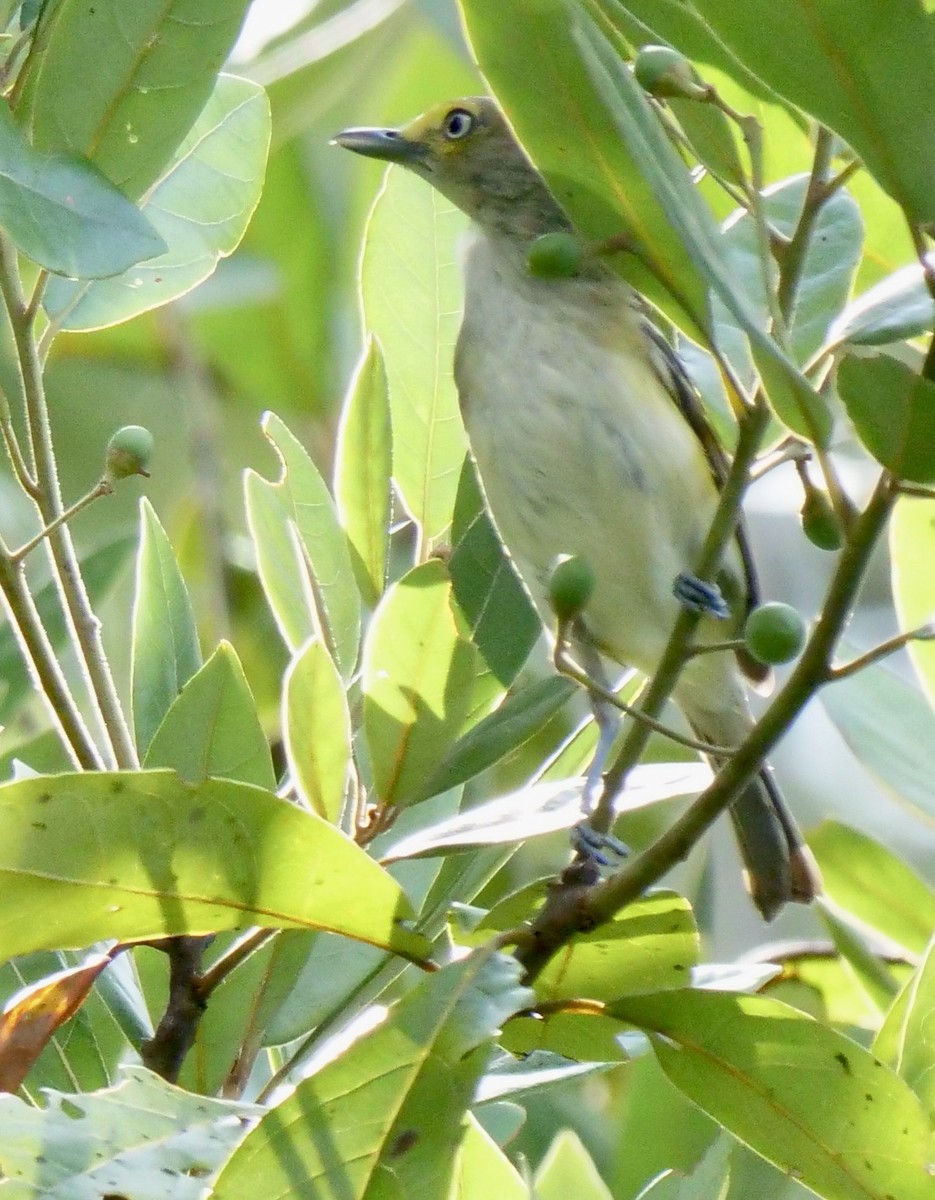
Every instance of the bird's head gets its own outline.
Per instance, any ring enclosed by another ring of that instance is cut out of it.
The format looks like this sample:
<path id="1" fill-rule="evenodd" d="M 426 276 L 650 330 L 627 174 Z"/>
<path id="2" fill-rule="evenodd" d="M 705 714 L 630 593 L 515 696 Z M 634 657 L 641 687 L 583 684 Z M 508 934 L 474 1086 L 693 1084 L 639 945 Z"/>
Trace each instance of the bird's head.
<path id="1" fill-rule="evenodd" d="M 360 127 L 346 129 L 333 139 L 334 143 L 360 154 L 399 164 L 419 174 L 481 226 L 497 231 L 530 237 L 549 230 L 567 227 L 567 220 L 551 196 L 543 180 L 521 148 L 496 103 L 488 97 L 471 97 L 436 106 L 401 129 Z"/>

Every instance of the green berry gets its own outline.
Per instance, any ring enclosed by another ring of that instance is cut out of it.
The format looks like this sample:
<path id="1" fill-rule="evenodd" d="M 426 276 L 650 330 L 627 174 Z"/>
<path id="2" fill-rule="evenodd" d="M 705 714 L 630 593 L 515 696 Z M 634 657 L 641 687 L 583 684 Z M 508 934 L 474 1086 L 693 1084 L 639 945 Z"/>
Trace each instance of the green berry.
<path id="1" fill-rule="evenodd" d="M 579 270 L 584 254 L 583 247 L 572 233 L 560 231 L 554 231 L 541 235 L 532 242 L 527 251 L 527 266 L 530 273 L 538 278 L 568 278 L 574 276 Z"/>
<path id="2" fill-rule="evenodd" d="M 580 556 L 560 556 L 553 569 L 549 582 L 549 598 L 552 608 L 560 622 L 567 622 L 575 618 L 586 606 L 593 594 L 596 584 L 596 577 L 588 562 Z"/>
<path id="3" fill-rule="evenodd" d="M 111 482 L 134 475 L 150 476 L 149 468 L 154 446 L 153 436 L 148 429 L 133 424 L 118 429 L 111 438 L 107 446 L 105 458 L 105 477 Z"/>
<path id="4" fill-rule="evenodd" d="M 708 94 L 699 81 L 690 61 L 678 51 L 668 46 L 646 45 L 639 52 L 634 62 L 634 74 L 637 81 L 645 91 L 656 97 L 677 97 L 703 99 Z"/>
<path id="5" fill-rule="evenodd" d="M 770 602 L 754 609 L 746 619 L 743 635 L 748 652 L 759 662 L 770 665 L 786 663 L 797 657 L 804 645 L 807 631 L 804 620 L 795 608 L 784 603 Z"/>
<path id="6" fill-rule="evenodd" d="M 815 545 L 824 550 L 837 551 L 842 545 L 842 533 L 840 523 L 828 496 L 816 488 L 809 486 L 800 514 L 803 531 L 808 539 Z"/>

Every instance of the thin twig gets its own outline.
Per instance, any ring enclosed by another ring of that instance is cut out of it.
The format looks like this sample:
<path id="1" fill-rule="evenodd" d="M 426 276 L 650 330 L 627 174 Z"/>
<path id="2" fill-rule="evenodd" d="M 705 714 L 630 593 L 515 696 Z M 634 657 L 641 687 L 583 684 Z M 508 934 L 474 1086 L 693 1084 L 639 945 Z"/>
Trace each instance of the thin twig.
<path id="1" fill-rule="evenodd" d="M 92 770 L 103 768 L 102 761 L 69 688 L 47 635 L 33 597 L 23 577 L 21 569 L 14 566 L 5 547 L 0 546 L 0 588 L 11 627 L 18 642 L 22 657 L 35 681 L 38 693 L 43 699 L 68 757 L 76 768 Z"/>
<path id="2" fill-rule="evenodd" d="M 850 676 L 904 648 L 910 643 L 918 641 L 922 642 L 935 640 L 935 627 L 931 623 L 919 627 L 911 631 L 894 636 L 845 664 L 835 667 L 829 667 L 827 677 L 829 682 L 837 682 Z"/>
<path id="3" fill-rule="evenodd" d="M 61 512 L 55 520 L 41 530 L 32 538 L 10 554 L 11 561 L 16 565 L 23 561 L 27 555 L 47 538 L 61 525 L 68 521 L 98 498 L 112 494 L 114 488 L 106 479 L 102 479 L 91 490 L 66 509 Z"/>
<path id="4" fill-rule="evenodd" d="M 712 756 L 727 757 L 732 753 L 732 748 L 717 745 L 679 733 L 663 723 L 624 701 L 613 691 L 603 686 L 584 671 L 570 656 L 564 637 L 560 635 L 557 639 L 553 659 L 557 671 L 576 682 L 594 696 L 598 697 L 627 715 L 647 726 L 653 732 L 684 746 Z"/>
<path id="5" fill-rule="evenodd" d="M 39 492 L 36 503 L 44 527 L 54 527 L 47 541 L 50 551 L 50 560 L 76 655 L 111 751 L 111 763 L 119 767 L 130 768 L 139 765 L 136 751 L 103 648 L 99 623 L 92 609 L 67 525 L 57 521 L 64 511 L 38 350 L 34 334 L 33 318 L 23 296 L 16 251 L 8 238 L 0 235 L 0 289 L 9 317 L 16 347 L 24 402 L 29 424 L 34 470 Z"/>

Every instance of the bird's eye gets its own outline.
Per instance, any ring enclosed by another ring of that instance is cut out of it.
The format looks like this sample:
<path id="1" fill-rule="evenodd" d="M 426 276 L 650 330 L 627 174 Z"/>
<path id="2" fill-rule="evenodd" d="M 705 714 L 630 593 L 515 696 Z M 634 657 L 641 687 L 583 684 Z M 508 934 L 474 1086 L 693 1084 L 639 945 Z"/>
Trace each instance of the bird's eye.
<path id="1" fill-rule="evenodd" d="M 464 109 L 457 108 L 450 111 L 444 119 L 443 127 L 445 136 L 450 140 L 456 140 L 466 137 L 471 131 L 475 122 L 473 115 Z"/>

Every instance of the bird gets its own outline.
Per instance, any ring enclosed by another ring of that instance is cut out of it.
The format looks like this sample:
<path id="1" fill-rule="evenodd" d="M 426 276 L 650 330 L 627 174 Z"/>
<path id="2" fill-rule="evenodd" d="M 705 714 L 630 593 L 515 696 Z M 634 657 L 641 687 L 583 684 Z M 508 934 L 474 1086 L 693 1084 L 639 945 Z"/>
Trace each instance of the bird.
<path id="1" fill-rule="evenodd" d="M 603 258 L 590 254 L 569 277 L 543 279 L 529 271 L 528 247 L 541 236 L 574 229 L 494 99 L 475 95 L 434 107 L 402 128 L 351 127 L 332 140 L 345 149 L 404 167 L 429 183 L 470 218 L 463 252 L 464 310 L 454 358 L 455 381 L 468 440 L 493 522 L 541 613 L 549 621 L 548 582 L 558 555 L 582 557 L 594 572 L 594 591 L 575 623 L 575 638 L 591 662 L 603 658 L 653 675 L 683 601 L 705 608 L 696 636 L 703 643 L 737 637 L 758 590 L 742 522 L 713 587 L 690 576 L 714 514 L 728 460 L 704 417 L 702 405 L 681 362 L 647 314 L 647 305 Z M 821 888 L 817 867 L 767 765 L 730 806 L 748 891 L 764 919 L 771 920 L 788 901 L 809 903 Z M 753 725 L 743 680 L 761 681 L 766 670 L 741 653 L 721 651 L 694 655 L 682 671 L 672 697 L 698 738 L 727 749 L 740 743 Z"/>

